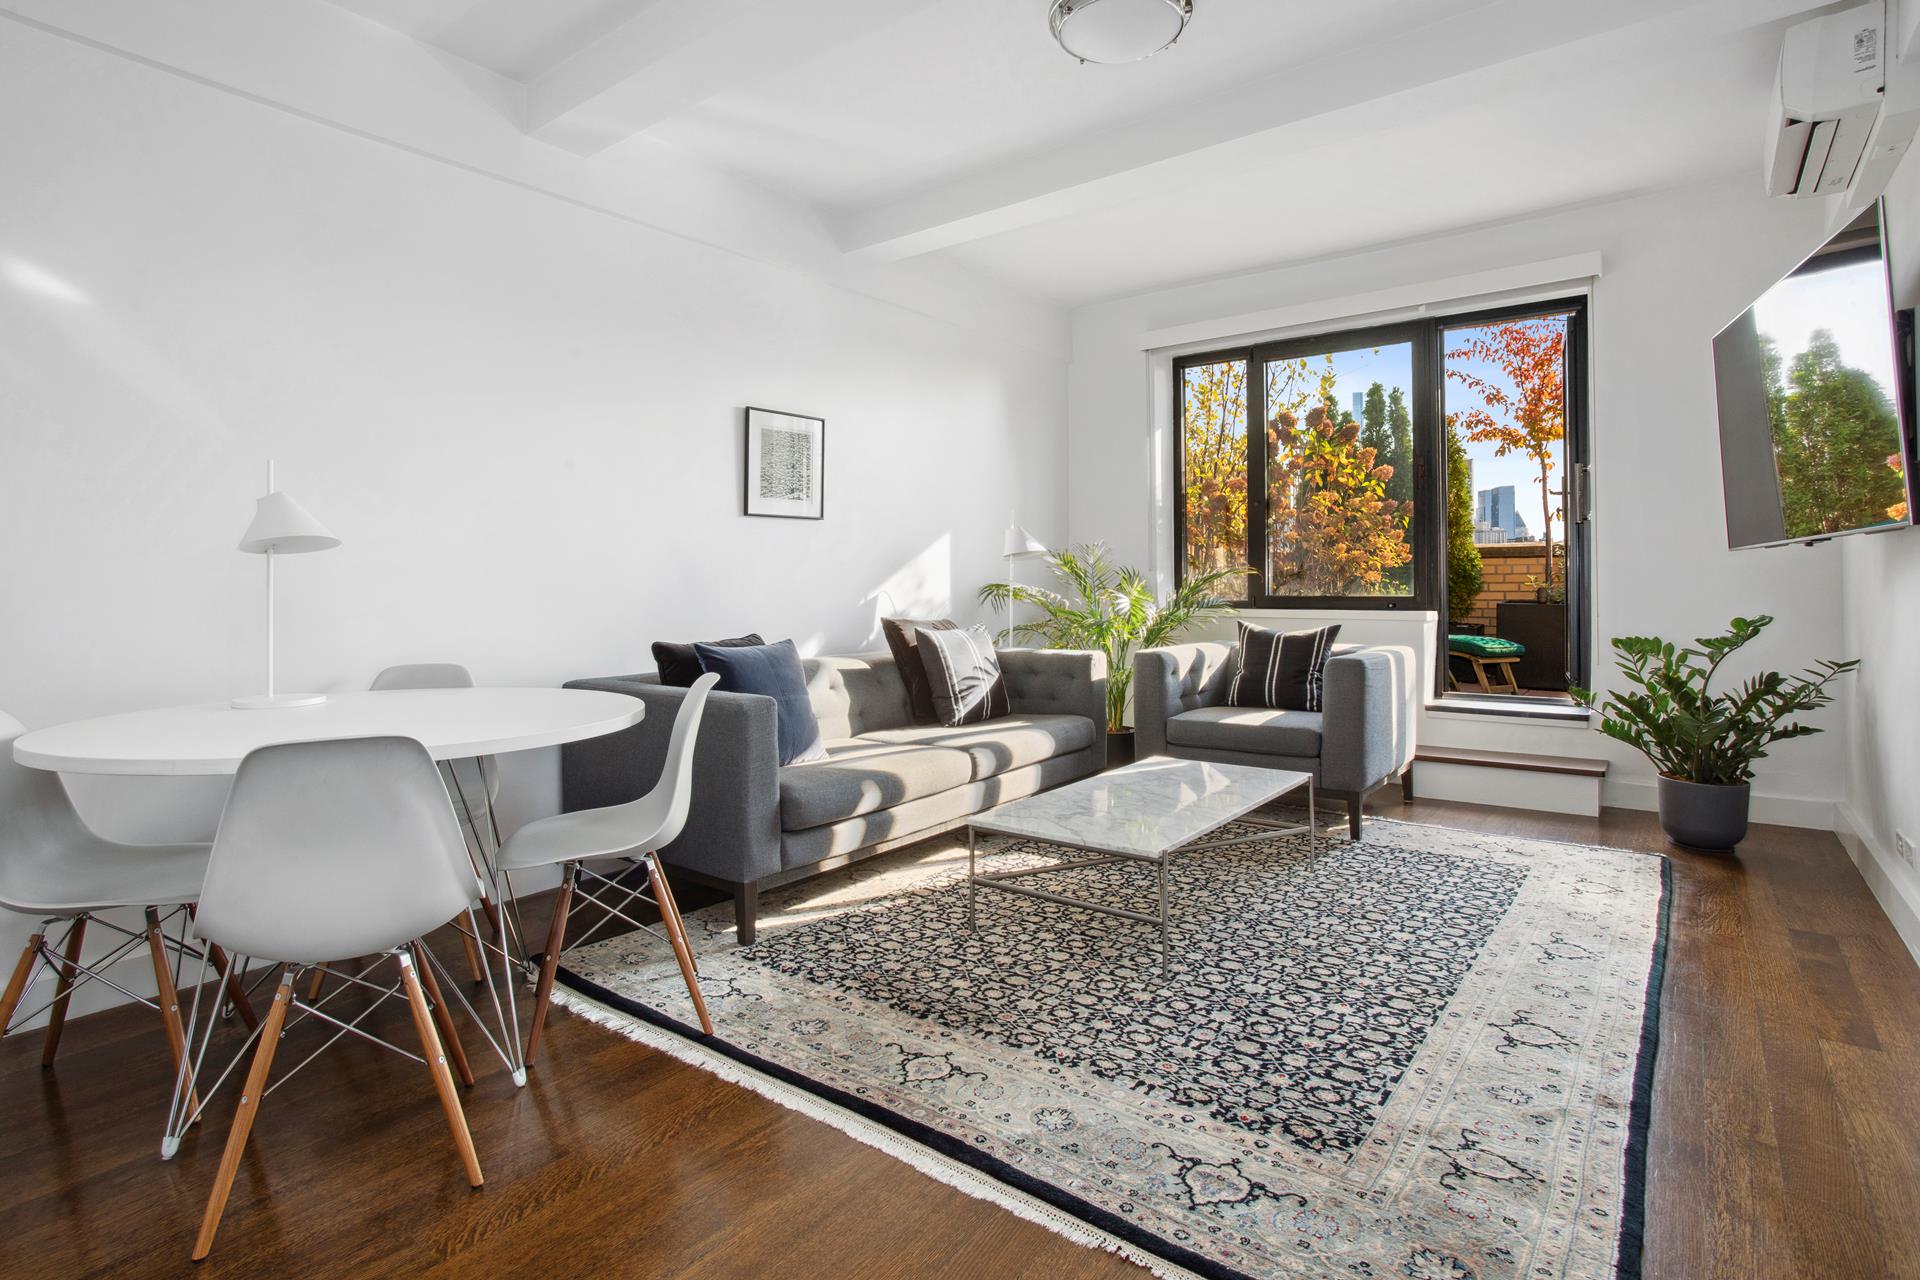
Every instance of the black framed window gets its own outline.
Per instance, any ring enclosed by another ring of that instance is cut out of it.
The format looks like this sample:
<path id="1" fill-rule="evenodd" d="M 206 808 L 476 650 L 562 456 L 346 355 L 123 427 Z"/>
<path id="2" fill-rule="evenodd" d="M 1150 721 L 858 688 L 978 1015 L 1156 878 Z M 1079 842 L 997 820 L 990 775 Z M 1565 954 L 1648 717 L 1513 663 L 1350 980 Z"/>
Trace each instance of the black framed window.
<path id="1" fill-rule="evenodd" d="M 1433 609 L 1447 620 L 1448 649 L 1475 650 L 1480 664 L 1443 658 L 1434 683 L 1482 692 L 1482 679 L 1507 696 L 1564 698 L 1565 687 L 1585 679 L 1588 560 L 1584 478 L 1587 461 L 1585 299 L 1574 298 L 1520 307 L 1452 315 L 1185 356 L 1175 363 L 1177 568 L 1181 578 L 1240 565 L 1250 570 L 1229 594 L 1259 608 Z M 1527 636 L 1501 644 L 1502 618 L 1507 630 Z"/>

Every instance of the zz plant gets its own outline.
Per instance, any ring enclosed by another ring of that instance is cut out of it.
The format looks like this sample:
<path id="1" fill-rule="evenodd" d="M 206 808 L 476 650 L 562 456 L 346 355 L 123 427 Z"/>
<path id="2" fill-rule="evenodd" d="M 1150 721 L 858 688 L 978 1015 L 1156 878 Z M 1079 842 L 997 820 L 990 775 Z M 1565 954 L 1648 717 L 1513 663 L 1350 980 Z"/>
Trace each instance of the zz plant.
<path id="1" fill-rule="evenodd" d="M 1107 728 L 1110 733 L 1123 732 L 1131 682 L 1133 650 L 1172 643 L 1190 625 L 1228 612 L 1231 602 L 1216 593 L 1222 585 L 1251 571 L 1243 567 L 1197 575 L 1181 585 L 1164 603 L 1158 602 L 1144 575 L 1130 567 L 1115 567 L 1103 543 L 1049 552 L 1044 560 L 1062 589 L 996 582 L 980 588 L 980 603 L 998 611 L 1019 603 L 1035 607 L 1042 616 L 1010 627 L 1015 638 L 1038 641 L 1051 648 L 1100 650 L 1107 657 Z"/>
<path id="2" fill-rule="evenodd" d="M 1775 742 L 1822 732 L 1791 717 L 1830 704 L 1829 683 L 1859 666 L 1858 660 L 1820 661 L 1799 676 L 1766 671 L 1718 694 L 1710 686 L 1719 667 L 1727 658 L 1758 636 L 1775 619 L 1765 616 L 1733 619 L 1724 635 L 1696 639 L 1694 647 L 1680 647 L 1656 637 L 1625 636 L 1612 641 L 1617 666 L 1629 687 L 1600 699 L 1591 690 L 1571 689 L 1575 701 L 1600 713 L 1600 731 L 1643 752 L 1662 774 L 1681 781 L 1733 787 L 1750 781 L 1753 763 Z"/>

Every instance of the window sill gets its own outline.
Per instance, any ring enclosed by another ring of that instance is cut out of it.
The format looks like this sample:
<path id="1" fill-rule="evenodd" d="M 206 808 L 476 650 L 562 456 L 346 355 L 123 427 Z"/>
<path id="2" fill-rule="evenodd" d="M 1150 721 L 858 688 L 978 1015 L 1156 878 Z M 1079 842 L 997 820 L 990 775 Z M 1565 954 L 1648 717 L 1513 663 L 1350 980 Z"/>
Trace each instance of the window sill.
<path id="1" fill-rule="evenodd" d="M 1443 699 L 1431 699 L 1424 706 L 1429 714 L 1452 716 L 1506 718 L 1521 718 L 1573 728 L 1587 728 L 1592 714 L 1587 709 L 1571 704 L 1529 700 L 1524 701 L 1507 696 L 1477 696 L 1456 694 Z"/>

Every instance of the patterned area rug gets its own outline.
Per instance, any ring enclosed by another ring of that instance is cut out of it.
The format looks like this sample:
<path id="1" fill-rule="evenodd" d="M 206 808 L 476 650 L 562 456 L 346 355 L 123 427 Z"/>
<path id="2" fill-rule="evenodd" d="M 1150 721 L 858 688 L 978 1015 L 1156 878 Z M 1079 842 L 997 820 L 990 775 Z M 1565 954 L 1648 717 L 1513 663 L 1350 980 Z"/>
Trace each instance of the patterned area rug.
<path id="1" fill-rule="evenodd" d="M 939 840 L 769 896 L 757 945 L 734 948 L 728 905 L 689 916 L 717 1036 L 700 1036 L 670 952 L 645 934 L 597 942 L 569 956 L 560 997 L 570 1008 L 818 1117 L 948 1182 L 1084 1242 L 1117 1251 L 1163 1275 L 1337 1277 L 1343 1280 L 1581 1280 L 1638 1276 L 1644 1145 L 1664 936 L 1665 860 L 1651 855 L 1375 820 L 1359 843 L 1330 839 L 1313 862 L 1300 835 L 1188 853 L 1174 860 L 1172 968 L 1163 977 L 1150 926 L 983 889 L 969 934 L 964 845 Z M 1058 872 L 1039 881 L 1070 896 L 1151 910 L 1149 870 L 1123 864 Z M 1081 855 L 1009 839 L 981 846 L 996 869 Z"/>

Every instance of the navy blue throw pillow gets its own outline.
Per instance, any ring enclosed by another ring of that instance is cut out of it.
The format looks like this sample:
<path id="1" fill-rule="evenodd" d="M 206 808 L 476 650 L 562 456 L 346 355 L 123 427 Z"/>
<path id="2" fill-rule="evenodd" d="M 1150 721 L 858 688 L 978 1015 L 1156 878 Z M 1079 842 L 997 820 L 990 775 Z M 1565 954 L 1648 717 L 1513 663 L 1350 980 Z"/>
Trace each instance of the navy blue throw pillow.
<path id="1" fill-rule="evenodd" d="M 719 674 L 718 691 L 768 695 L 776 701 L 779 762 L 783 765 L 825 758 L 816 716 L 812 711 L 798 654 L 791 639 L 757 646 L 725 646 L 697 642 L 693 647 L 704 672 Z"/>

